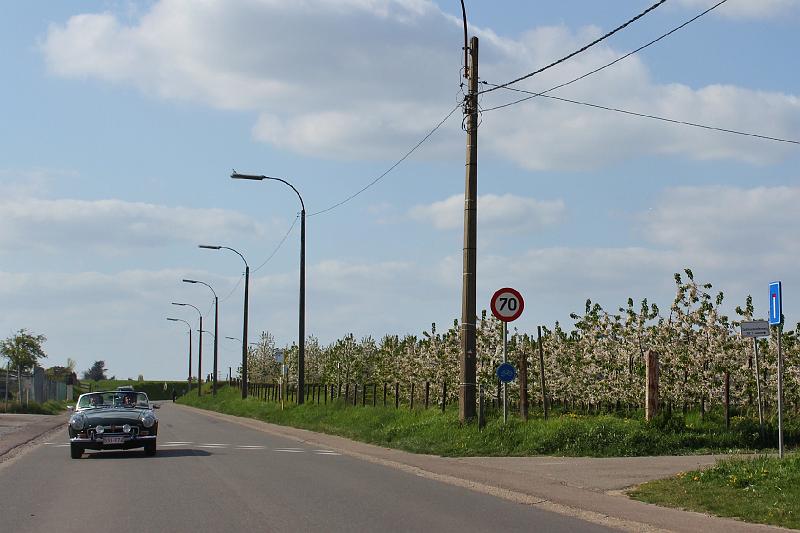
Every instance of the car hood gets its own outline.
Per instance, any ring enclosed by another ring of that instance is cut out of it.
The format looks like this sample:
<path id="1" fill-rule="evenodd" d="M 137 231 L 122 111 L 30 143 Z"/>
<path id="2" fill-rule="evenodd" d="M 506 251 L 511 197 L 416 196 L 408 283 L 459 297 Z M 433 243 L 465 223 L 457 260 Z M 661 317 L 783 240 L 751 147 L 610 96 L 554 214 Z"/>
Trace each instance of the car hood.
<path id="1" fill-rule="evenodd" d="M 82 411 L 85 415 L 88 422 L 89 426 L 102 425 L 123 425 L 137 422 L 142 415 L 150 410 L 145 409 L 129 408 L 111 408 L 109 409 L 102 409 Z"/>

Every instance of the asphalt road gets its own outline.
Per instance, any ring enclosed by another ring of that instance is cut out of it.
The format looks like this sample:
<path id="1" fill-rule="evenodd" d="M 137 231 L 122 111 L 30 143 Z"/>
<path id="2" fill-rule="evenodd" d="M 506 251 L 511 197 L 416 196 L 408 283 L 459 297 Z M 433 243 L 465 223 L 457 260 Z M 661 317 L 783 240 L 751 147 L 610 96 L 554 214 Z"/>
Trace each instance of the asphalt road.
<path id="1" fill-rule="evenodd" d="M 225 531 L 434 531 L 439 532 L 504 531 L 588 532 L 611 531 L 605 527 L 432 480 L 327 450 L 319 449 L 165 403 L 157 413 L 160 420 L 157 456 L 147 459 L 141 450 L 88 452 L 79 460 L 70 459 L 66 429 L 18 458 L 0 465 L 0 530 L 22 532 L 107 530 L 117 532 L 170 531 L 212 532 Z"/>

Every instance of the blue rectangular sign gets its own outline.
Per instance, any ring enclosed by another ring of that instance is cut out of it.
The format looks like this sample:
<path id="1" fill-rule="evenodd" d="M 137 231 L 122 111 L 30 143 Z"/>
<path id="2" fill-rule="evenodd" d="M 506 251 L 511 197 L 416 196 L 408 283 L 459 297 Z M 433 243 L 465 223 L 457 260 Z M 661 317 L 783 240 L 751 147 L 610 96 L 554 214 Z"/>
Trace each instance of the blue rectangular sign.
<path id="1" fill-rule="evenodd" d="M 769 288 L 769 325 L 778 325 L 781 323 L 782 311 L 782 306 L 781 283 L 780 281 L 770 283 Z"/>

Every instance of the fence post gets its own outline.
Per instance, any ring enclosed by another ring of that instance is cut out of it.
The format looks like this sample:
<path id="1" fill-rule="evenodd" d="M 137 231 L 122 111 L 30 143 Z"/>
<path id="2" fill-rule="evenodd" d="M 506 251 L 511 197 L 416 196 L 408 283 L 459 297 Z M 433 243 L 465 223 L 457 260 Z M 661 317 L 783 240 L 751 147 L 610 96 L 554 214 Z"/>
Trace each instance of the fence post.
<path id="1" fill-rule="evenodd" d="M 353 402 L 353 406 L 356 406 L 357 404 L 358 390 L 358 384 L 356 383 L 354 383 L 354 391 Z"/>
<path id="2" fill-rule="evenodd" d="M 646 389 L 646 408 L 645 417 L 648 422 L 657 414 L 658 408 L 659 376 L 658 353 L 653 350 L 648 350 L 646 357 L 646 374 L 647 378 Z"/>
<path id="3" fill-rule="evenodd" d="M 366 399 L 366 391 L 367 389 L 366 384 L 365 382 L 362 386 L 362 407 L 366 406 L 365 405 Z"/>
<path id="4" fill-rule="evenodd" d="M 345 404 L 347 404 L 349 400 L 349 382 L 345 384 Z M 341 394 L 341 390 L 340 388 L 340 392 Z"/>
<path id="5" fill-rule="evenodd" d="M 447 383 L 445 380 L 442 384 L 442 394 L 441 409 L 444 414 L 446 406 L 447 390 Z"/>
<path id="6" fill-rule="evenodd" d="M 376 400 L 377 394 L 376 396 L 377 387 L 376 383 L 373 383 L 372 400 L 373 407 L 377 406 L 376 405 Z"/>
<path id="7" fill-rule="evenodd" d="M 539 353 L 540 371 L 540 382 L 543 408 L 545 421 L 548 419 L 549 409 L 549 404 L 546 386 L 545 375 L 543 351 L 543 347 L 541 331 L 541 326 L 537 326 L 537 332 Z"/>
<path id="8" fill-rule="evenodd" d="M 387 382 L 384 382 L 383 393 L 383 406 L 386 407 L 387 399 Z"/>
<path id="9" fill-rule="evenodd" d="M 478 426 L 481 430 L 486 424 L 485 418 L 484 399 L 484 395 L 483 384 L 479 384 L 479 397 L 478 422 Z"/>
<path id="10" fill-rule="evenodd" d="M 520 415 L 524 421 L 528 421 L 528 392 L 527 385 L 528 387 L 527 379 L 528 375 L 527 358 L 527 353 L 524 348 L 520 350 L 520 379 L 519 383 L 520 389 Z"/>
<path id="11" fill-rule="evenodd" d="M 415 385 L 413 382 L 411 385 L 410 404 L 410 410 L 413 410 L 414 403 L 414 399 Z"/>
<path id="12" fill-rule="evenodd" d="M 429 400 L 430 382 L 426 380 L 425 387 L 425 409 L 428 409 L 429 405 Z"/>
<path id="13" fill-rule="evenodd" d="M 730 373 L 726 371 L 724 374 L 725 381 L 724 386 L 724 398 L 725 420 L 726 429 L 730 429 Z"/>
<path id="14" fill-rule="evenodd" d="M 395 408 L 398 409 L 399 407 L 399 382 L 395 382 Z"/>
<path id="15" fill-rule="evenodd" d="M 326 385 L 323 387 L 325 388 L 324 397 L 324 404 L 327 405 L 328 401 L 328 386 Z"/>

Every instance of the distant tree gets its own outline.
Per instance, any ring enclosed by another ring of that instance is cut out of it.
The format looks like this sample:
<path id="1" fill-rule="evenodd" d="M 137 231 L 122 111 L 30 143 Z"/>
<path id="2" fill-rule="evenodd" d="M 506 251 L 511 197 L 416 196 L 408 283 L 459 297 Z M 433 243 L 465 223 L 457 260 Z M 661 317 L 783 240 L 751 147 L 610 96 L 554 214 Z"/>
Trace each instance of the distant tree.
<path id="1" fill-rule="evenodd" d="M 21 373 L 34 367 L 40 359 L 47 357 L 41 345 L 46 341 L 45 335 L 36 335 L 24 329 L 20 329 L 17 333 L 0 342 L 0 353 L 8 360 L 10 368 L 17 371 L 18 379 L 18 398 L 21 398 Z"/>
<path id="2" fill-rule="evenodd" d="M 138 377 L 137 381 L 139 382 L 143 382 L 144 380 L 144 378 L 142 374 L 139 374 Z"/>
<path id="3" fill-rule="evenodd" d="M 83 377 L 84 379 L 98 381 L 107 379 L 105 372 L 108 370 L 104 367 L 105 363 L 102 359 L 94 363 L 90 369 L 84 371 Z"/>

